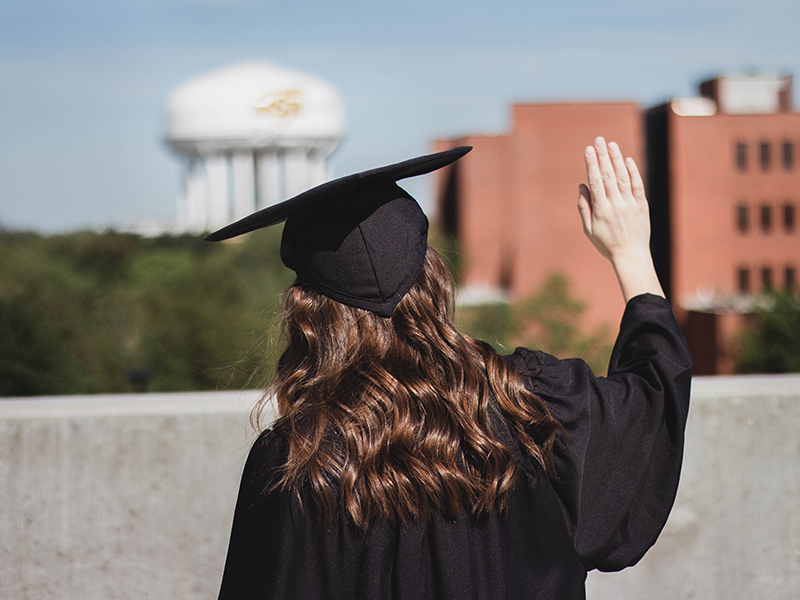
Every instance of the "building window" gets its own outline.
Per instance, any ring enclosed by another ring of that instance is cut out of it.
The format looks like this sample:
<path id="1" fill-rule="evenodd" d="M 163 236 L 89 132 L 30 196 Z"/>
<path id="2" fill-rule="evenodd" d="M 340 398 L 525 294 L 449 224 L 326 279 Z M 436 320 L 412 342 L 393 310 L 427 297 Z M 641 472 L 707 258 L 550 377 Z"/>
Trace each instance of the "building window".
<path id="1" fill-rule="evenodd" d="M 737 226 L 738 230 L 742 233 L 746 233 L 748 229 L 749 225 L 749 215 L 748 206 L 744 203 L 740 203 L 737 207 L 736 214 L 736 218 Z"/>
<path id="2" fill-rule="evenodd" d="M 791 293 L 795 292 L 796 282 L 796 275 L 795 268 L 791 266 L 787 266 L 785 269 L 785 275 L 784 280 L 785 288 L 786 292 Z"/>
<path id="3" fill-rule="evenodd" d="M 747 167 L 747 143 L 740 141 L 736 145 L 736 165 L 739 171 L 746 171 Z"/>
<path id="4" fill-rule="evenodd" d="M 761 209 L 761 227 L 763 232 L 767 233 L 771 231 L 772 225 L 772 219 L 771 206 L 767 204 L 762 204 Z"/>
<path id="5" fill-rule="evenodd" d="M 737 275 L 739 293 L 746 294 L 750 292 L 750 273 L 748 268 L 743 267 L 739 269 Z"/>
<path id="6" fill-rule="evenodd" d="M 784 227 L 787 233 L 794 231 L 795 225 L 795 206 L 790 203 L 786 203 L 783 207 L 783 219 Z"/>
<path id="7" fill-rule="evenodd" d="M 773 270 L 769 267 L 765 267 L 761 269 L 762 283 L 762 290 L 768 291 L 773 289 Z"/>
<path id="8" fill-rule="evenodd" d="M 783 160 L 783 165 L 786 170 L 790 170 L 792 168 L 794 160 L 794 147 L 791 141 L 786 140 L 783 144 L 783 150 L 782 154 Z"/>
<path id="9" fill-rule="evenodd" d="M 760 162 L 762 170 L 768 170 L 771 165 L 771 147 L 770 143 L 766 141 L 761 141 L 759 149 Z"/>

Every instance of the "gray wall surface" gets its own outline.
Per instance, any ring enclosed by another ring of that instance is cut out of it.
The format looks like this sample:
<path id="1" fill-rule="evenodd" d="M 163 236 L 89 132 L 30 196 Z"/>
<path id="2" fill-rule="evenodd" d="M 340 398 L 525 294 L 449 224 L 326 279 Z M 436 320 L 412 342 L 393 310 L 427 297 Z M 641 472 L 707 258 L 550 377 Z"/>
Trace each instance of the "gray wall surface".
<path id="1" fill-rule="evenodd" d="M 215 599 L 220 581 L 241 468 L 255 434 L 248 423 L 249 409 L 258 397 L 257 392 L 47 398 L 0 401 L 0 599 Z M 591 573 L 586 586 L 589 599 L 800 599 L 800 376 L 753 377 L 699 378 L 694 381 L 683 476 L 676 505 L 661 539 L 637 566 L 616 574 Z"/>
<path id="2" fill-rule="evenodd" d="M 241 467 L 254 435 L 248 423 L 249 409 L 259 395 L 252 393 L 235 393 L 86 397 L 0 401 L 0 599 L 54 599 L 87 600 L 160 598 L 167 599 L 215 599 L 221 577 Z"/>

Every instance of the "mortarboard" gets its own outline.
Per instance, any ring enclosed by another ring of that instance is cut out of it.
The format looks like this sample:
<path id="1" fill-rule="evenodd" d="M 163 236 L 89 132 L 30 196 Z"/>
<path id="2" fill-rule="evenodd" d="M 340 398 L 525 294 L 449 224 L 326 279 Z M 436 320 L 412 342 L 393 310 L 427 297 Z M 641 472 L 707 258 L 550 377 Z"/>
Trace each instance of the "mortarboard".
<path id="1" fill-rule="evenodd" d="M 219 241 L 285 221 L 280 252 L 283 263 L 297 274 L 297 278 L 319 292 L 341 303 L 368 310 L 385 317 L 390 316 L 394 308 L 413 284 L 422 267 L 427 249 L 428 221 L 415 199 L 395 183 L 399 180 L 428 173 L 448 165 L 469 152 L 471 147 L 463 146 L 342 177 L 322 184 L 285 201 L 258 211 L 207 236 L 207 241 Z"/>

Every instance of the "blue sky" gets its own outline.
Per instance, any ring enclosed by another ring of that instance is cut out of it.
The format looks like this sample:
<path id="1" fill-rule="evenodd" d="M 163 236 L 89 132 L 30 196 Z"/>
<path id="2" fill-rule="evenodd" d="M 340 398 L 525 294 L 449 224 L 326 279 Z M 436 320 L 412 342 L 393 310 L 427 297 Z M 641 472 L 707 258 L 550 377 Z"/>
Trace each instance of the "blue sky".
<path id="1" fill-rule="evenodd" d="M 237 62 L 264 60 L 321 77 L 339 88 L 347 105 L 347 136 L 332 160 L 338 175 L 427 152 L 432 138 L 476 132 L 501 132 L 506 129 L 508 104 L 523 101 L 582 100 L 633 100 L 648 106 L 676 96 L 693 95 L 697 82 L 716 73 L 746 70 L 778 70 L 800 76 L 800 4 L 797 0 L 648 2 L 640 0 L 547 2 L 447 0 L 364 1 L 146 0 L 0 0 L 0 224 L 8 228 L 29 228 L 49 232 L 173 216 L 182 167 L 162 143 L 164 103 L 172 88 L 193 76 Z M 424 179 L 407 186 L 424 204 L 428 190 Z"/>

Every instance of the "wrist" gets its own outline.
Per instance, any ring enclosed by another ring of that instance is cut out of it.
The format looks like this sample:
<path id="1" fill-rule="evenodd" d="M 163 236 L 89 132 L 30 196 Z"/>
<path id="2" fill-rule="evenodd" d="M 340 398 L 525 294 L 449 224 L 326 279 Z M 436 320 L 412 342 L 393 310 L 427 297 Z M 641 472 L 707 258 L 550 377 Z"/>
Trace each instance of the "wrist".
<path id="1" fill-rule="evenodd" d="M 657 276 L 649 249 L 645 250 L 639 249 L 638 250 L 614 253 L 610 258 L 626 302 L 636 296 L 647 293 L 664 297 L 664 293 Z"/>
<path id="2" fill-rule="evenodd" d="M 634 269 L 652 267 L 652 256 L 649 247 L 643 247 L 641 248 L 626 248 L 613 251 L 609 255 L 609 260 L 615 268 L 630 268 Z"/>

